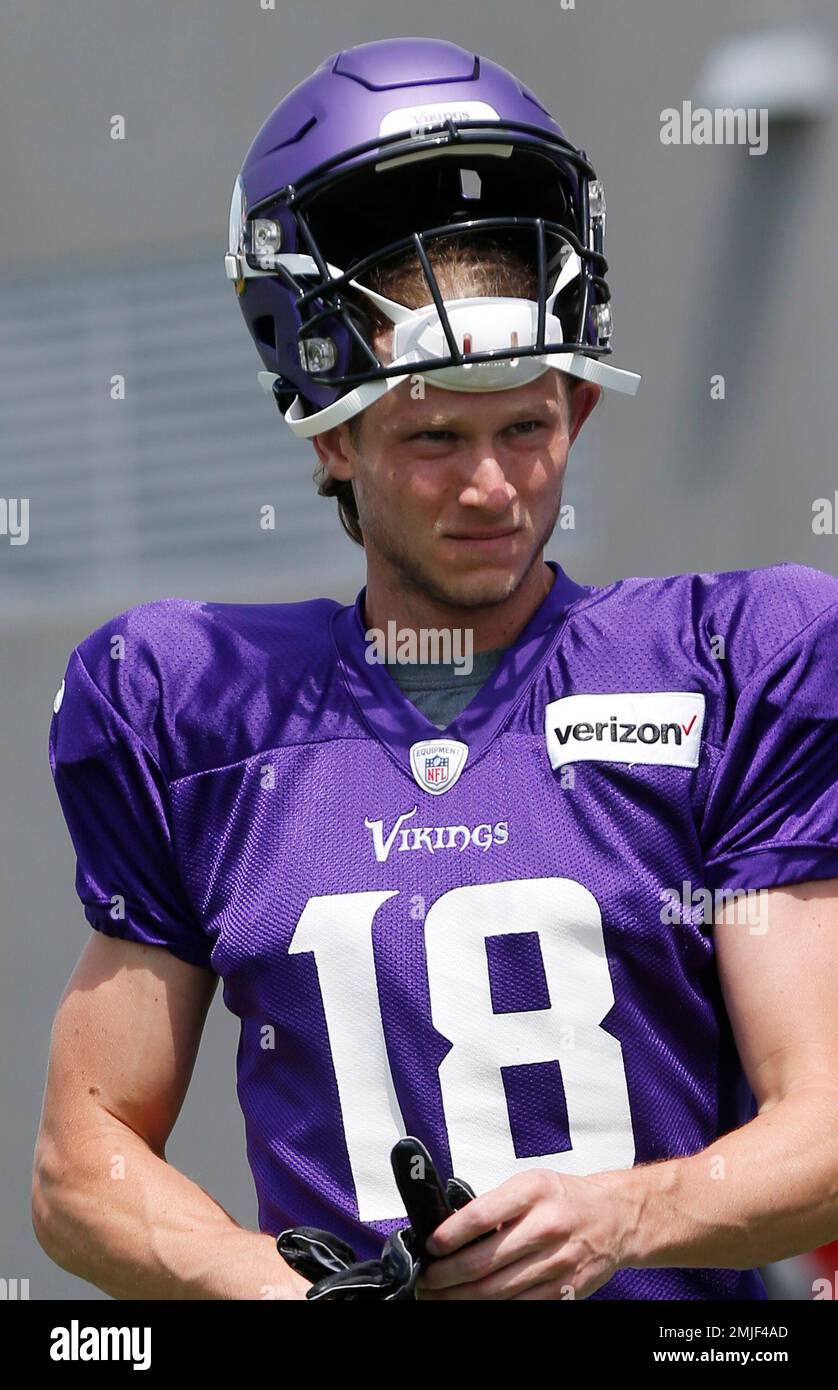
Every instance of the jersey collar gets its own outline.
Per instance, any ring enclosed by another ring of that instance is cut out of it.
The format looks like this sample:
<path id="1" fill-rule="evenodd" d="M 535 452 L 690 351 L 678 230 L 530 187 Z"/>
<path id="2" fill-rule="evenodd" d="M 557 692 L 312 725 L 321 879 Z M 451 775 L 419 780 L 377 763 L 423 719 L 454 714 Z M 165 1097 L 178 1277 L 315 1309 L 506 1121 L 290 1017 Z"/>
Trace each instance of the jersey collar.
<path id="1" fill-rule="evenodd" d="M 369 664 L 365 658 L 366 647 L 364 610 L 366 585 L 359 593 L 354 604 L 338 609 L 332 622 L 332 634 L 345 682 L 368 729 L 412 779 L 409 749 L 418 741 L 450 738 L 467 744 L 469 751 L 465 774 L 486 749 L 526 692 L 558 640 L 563 626 L 562 619 L 572 605 L 591 591 L 571 580 L 554 560 L 547 562 L 556 575 L 550 590 L 516 640 L 502 655 L 493 672 L 458 716 L 441 732 L 406 696 L 383 664 Z"/>

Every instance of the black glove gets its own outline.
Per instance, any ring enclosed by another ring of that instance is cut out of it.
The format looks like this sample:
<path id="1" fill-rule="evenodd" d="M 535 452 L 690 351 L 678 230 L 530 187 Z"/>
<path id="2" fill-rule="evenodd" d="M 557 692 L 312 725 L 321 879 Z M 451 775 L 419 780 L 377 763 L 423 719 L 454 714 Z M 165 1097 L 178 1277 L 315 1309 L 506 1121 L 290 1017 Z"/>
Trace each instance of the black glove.
<path id="1" fill-rule="evenodd" d="M 380 1258 L 359 1262 L 351 1247 L 334 1235 L 316 1228 L 298 1227 L 281 1232 L 277 1239 L 277 1249 L 297 1272 L 314 1281 L 305 1296 L 311 1301 L 389 1301 L 415 1298 L 413 1289 L 417 1270 L 413 1258 L 404 1242 L 402 1230 L 387 1238 Z"/>
<path id="2" fill-rule="evenodd" d="M 411 1224 L 388 1236 L 379 1259 L 358 1262 L 351 1247 L 337 1237 L 315 1228 L 295 1227 L 282 1232 L 277 1238 L 277 1248 L 292 1268 L 313 1282 L 305 1297 L 310 1300 L 392 1301 L 415 1300 L 415 1284 L 419 1272 L 430 1258 L 425 1243 L 433 1231 L 453 1212 L 472 1200 L 475 1194 L 465 1182 L 452 1177 L 443 1188 L 428 1152 L 417 1138 L 407 1137 L 396 1144 L 391 1153 L 393 1172 Z"/>

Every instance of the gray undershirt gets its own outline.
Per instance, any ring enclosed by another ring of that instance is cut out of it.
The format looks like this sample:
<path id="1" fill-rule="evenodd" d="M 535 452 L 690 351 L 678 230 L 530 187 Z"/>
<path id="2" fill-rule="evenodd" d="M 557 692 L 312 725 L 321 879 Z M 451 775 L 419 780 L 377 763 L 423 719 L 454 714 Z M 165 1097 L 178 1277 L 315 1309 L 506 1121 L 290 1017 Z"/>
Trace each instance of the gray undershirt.
<path id="1" fill-rule="evenodd" d="M 440 729 L 445 729 L 471 701 L 489 677 L 507 648 L 497 648 L 473 654 L 471 671 L 467 674 L 457 674 L 458 667 L 454 663 L 422 664 L 407 664 L 388 662 L 386 668 L 411 703 L 415 705 L 428 720 Z"/>

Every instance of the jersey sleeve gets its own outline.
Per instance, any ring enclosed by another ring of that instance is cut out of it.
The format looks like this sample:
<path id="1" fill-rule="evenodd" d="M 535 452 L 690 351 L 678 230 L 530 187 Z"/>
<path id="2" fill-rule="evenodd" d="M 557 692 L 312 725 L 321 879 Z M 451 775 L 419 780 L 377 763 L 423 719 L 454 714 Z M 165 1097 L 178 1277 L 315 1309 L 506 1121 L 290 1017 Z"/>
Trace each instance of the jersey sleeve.
<path id="1" fill-rule="evenodd" d="M 756 672 L 738 693 L 728 738 L 712 778 L 704 812 L 702 829 L 707 883 L 713 889 L 757 889 L 838 875 L 838 604 L 831 604 L 788 640 Z"/>
<path id="2" fill-rule="evenodd" d="M 52 775 L 77 858 L 76 887 L 88 922 L 103 934 L 166 948 L 186 962 L 210 969 L 211 942 L 190 904 L 178 870 L 174 845 L 168 784 L 152 751 L 101 692 L 76 648 L 71 656 L 50 728 L 49 753 Z"/>

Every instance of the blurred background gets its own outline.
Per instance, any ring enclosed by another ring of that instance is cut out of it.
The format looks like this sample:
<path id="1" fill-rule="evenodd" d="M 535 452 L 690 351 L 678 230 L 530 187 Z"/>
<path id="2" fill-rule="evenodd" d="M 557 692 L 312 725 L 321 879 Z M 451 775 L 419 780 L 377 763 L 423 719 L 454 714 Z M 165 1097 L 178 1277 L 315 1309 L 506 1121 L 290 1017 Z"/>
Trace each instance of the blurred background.
<path id="1" fill-rule="evenodd" d="M 832 255 L 838 192 L 838 119 L 834 107 L 838 12 L 833 0 L 629 0 L 522 0 L 489 9 L 483 0 L 426 0 L 420 8 L 381 0 L 223 3 L 219 1 L 4 0 L 0 39 L 0 498 L 29 500 L 29 538 L 0 533 L 0 856 L 3 966 L 0 978 L 0 1277 L 28 1279 L 31 1299 L 104 1296 L 47 1261 L 30 1230 L 29 1185 L 53 1013 L 89 930 L 73 890 L 74 857 L 48 771 L 47 738 L 52 701 L 74 644 L 107 618 L 132 604 L 163 596 L 270 602 L 325 595 L 351 600 L 363 582 L 363 555 L 341 532 L 334 503 L 315 495 L 312 444 L 295 441 L 255 379 L 259 364 L 223 269 L 231 188 L 251 139 L 276 102 L 329 55 L 356 43 L 409 34 L 447 38 L 505 64 L 530 86 L 592 160 L 608 194 L 607 245 L 615 320 L 613 363 L 644 376 L 635 400 L 608 393 L 573 450 L 564 499 L 575 507 L 575 529 L 557 533 L 549 551 L 578 581 L 605 584 L 623 575 L 735 569 L 795 560 L 838 575 L 836 436 L 838 432 L 838 284 Z M 192 1086 L 167 1154 L 243 1223 L 256 1227 L 256 1207 L 235 1093 L 236 1024 L 215 999 Z M 683 104 L 768 108 L 768 152 L 757 156 L 741 145 L 663 145 L 661 113 Z M 812 1280 L 838 1264 L 831 1251 L 820 1261 L 788 1261 L 771 1271 L 771 1289 L 785 1297 L 812 1298 Z M 125 376 L 126 401 L 110 400 L 110 378 Z M 276 507 L 276 530 L 261 529 L 260 508 Z M 125 117 L 125 140 L 110 139 L 112 117 Z M 827 527 L 813 523 L 827 498 Z"/>

